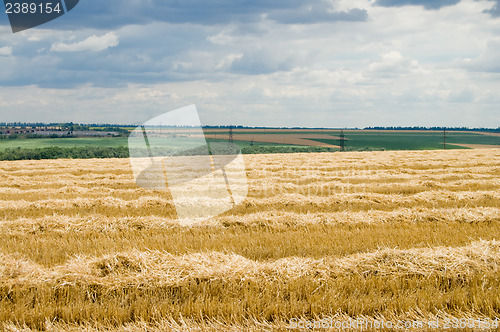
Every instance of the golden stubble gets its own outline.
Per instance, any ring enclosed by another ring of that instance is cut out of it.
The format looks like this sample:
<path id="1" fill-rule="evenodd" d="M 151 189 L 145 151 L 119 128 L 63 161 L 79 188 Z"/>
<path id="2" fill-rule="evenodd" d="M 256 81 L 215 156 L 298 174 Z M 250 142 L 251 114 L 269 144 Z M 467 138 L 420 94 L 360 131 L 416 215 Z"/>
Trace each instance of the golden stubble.
<path id="1" fill-rule="evenodd" d="M 245 155 L 250 194 L 242 204 L 215 218 L 186 227 L 176 221 L 175 209 L 168 191 L 139 189 L 136 185 L 127 159 L 23 161 L 0 162 L 0 318 L 6 330 L 18 328 L 64 330 L 76 329 L 101 330 L 127 325 L 130 330 L 200 328 L 207 330 L 257 330 L 261 327 L 281 329 L 290 318 L 348 317 L 430 319 L 448 317 L 496 318 L 500 315 L 499 281 L 500 189 L 500 149 L 484 150 L 365 152 L 298 154 Z"/>

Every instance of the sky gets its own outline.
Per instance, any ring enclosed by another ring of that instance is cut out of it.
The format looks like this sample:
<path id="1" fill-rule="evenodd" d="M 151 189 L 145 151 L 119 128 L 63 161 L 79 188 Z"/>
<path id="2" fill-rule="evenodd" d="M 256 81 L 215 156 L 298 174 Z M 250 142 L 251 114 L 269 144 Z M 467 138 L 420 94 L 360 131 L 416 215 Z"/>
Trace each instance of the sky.
<path id="1" fill-rule="evenodd" d="M 430 126 L 500 127 L 500 0 L 166 0 L 81 0 L 72 11 L 42 26 L 13 34 L 5 11 L 0 13 L 0 122 L 61 122 L 139 124 L 165 112 L 192 104 L 197 106 L 202 123 L 206 125 L 225 125 L 305 127 Z"/>

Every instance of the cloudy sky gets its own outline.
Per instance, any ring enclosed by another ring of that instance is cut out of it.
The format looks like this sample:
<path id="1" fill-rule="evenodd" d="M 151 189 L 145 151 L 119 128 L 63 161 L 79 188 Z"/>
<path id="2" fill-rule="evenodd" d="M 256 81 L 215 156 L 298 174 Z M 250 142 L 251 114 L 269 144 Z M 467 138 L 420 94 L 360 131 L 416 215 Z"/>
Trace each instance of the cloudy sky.
<path id="1" fill-rule="evenodd" d="M 439 126 L 500 127 L 500 0 L 195 0 L 80 0 L 79 5 L 62 17 L 37 28 L 13 34 L 6 13 L 0 12 L 0 122 L 22 121 L 104 123 L 141 123 L 161 113 L 195 103 L 204 124 L 237 124 L 255 126 L 353 127 L 376 126 Z"/>

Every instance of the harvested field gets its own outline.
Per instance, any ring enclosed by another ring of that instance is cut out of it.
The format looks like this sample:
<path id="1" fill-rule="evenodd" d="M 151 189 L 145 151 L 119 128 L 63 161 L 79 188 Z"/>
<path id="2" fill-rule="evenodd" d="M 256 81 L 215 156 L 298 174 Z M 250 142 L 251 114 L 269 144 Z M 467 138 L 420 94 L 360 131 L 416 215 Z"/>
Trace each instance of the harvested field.
<path id="1" fill-rule="evenodd" d="M 250 194 L 242 204 L 216 218 L 187 227 L 178 225 L 169 192 L 136 188 L 128 160 L 119 159 L 87 160 L 57 160 L 0 162 L 0 325 L 3 330 L 98 331 L 161 331 L 170 330 L 241 331 L 286 330 L 292 319 L 318 320 L 323 319 L 410 320 L 424 323 L 461 319 L 492 320 L 500 316 L 500 149 L 478 150 L 362 152 L 305 154 L 245 155 Z"/>

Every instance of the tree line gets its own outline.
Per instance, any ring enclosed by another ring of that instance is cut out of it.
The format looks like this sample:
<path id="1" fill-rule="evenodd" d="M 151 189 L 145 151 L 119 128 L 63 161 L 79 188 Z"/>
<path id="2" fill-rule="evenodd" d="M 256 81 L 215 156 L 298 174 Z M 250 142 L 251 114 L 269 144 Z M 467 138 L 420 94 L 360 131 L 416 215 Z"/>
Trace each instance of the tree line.
<path id="1" fill-rule="evenodd" d="M 403 130 L 401 131 L 408 130 L 431 131 L 441 131 L 445 130 L 450 131 L 473 131 L 494 132 L 500 132 L 500 127 L 496 128 L 497 129 L 491 128 L 479 128 L 457 127 L 424 127 L 420 126 L 406 127 L 397 126 L 397 127 L 392 126 L 388 127 L 367 127 L 363 130 Z"/>

